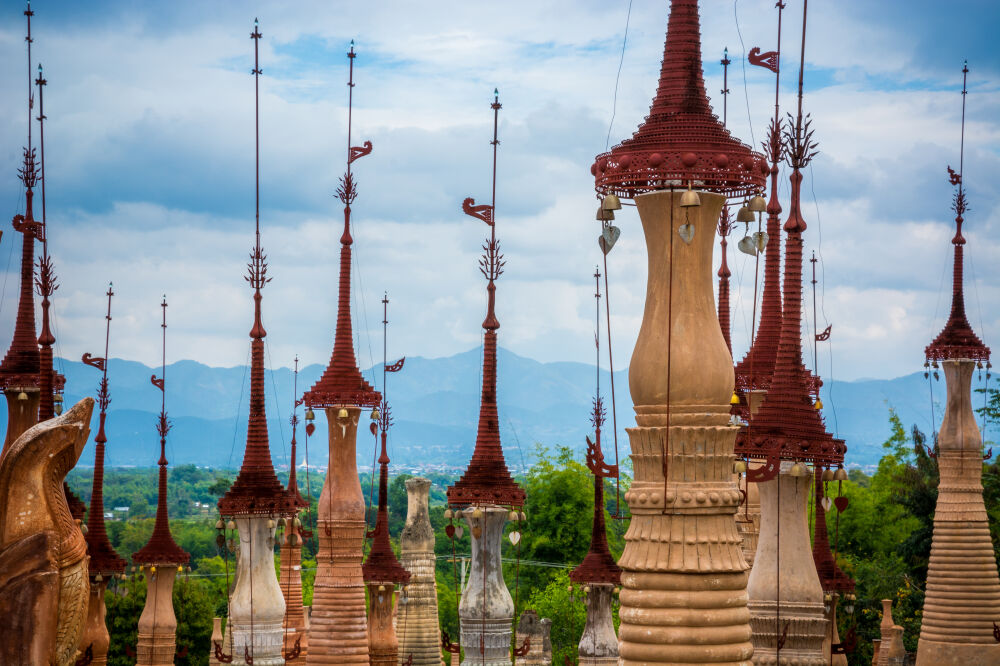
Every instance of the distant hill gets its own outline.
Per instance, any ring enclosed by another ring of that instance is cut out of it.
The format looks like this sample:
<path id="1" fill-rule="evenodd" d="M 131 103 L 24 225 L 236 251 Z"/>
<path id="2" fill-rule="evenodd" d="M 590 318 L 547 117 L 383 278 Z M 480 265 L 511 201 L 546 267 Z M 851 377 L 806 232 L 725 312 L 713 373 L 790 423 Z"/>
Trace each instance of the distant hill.
<path id="1" fill-rule="evenodd" d="M 479 348 L 444 358 L 408 357 L 403 371 L 389 377 L 389 399 L 395 423 L 390 436 L 392 463 L 405 467 L 449 469 L 464 468 L 474 447 L 481 384 Z M 582 451 L 590 429 L 588 418 L 595 375 L 593 365 L 569 362 L 541 363 L 501 349 L 499 355 L 499 405 L 502 439 L 509 467 L 515 472 L 530 464 L 536 443 L 551 447 L 566 445 Z M 249 377 L 246 367 L 214 368 L 192 361 L 180 361 L 167 367 L 167 409 L 174 426 L 168 438 L 168 457 L 171 463 L 191 463 L 204 466 L 239 467 L 245 440 Z M 931 403 L 929 385 L 920 372 L 890 380 L 827 381 L 822 393 L 828 427 L 848 442 L 848 464 L 865 467 L 875 464 L 882 454 L 880 444 L 888 436 L 888 406 L 894 407 L 907 427 L 913 424 L 930 431 Z M 109 466 L 151 466 L 158 456 L 158 440 L 153 426 L 159 409 L 159 391 L 151 385 L 150 376 L 160 371 L 132 361 L 113 359 L 108 364 L 112 399 L 107 423 Z M 293 386 L 293 371 L 280 368 L 266 374 L 270 443 L 276 466 L 287 468 Z M 100 373 L 77 361 L 59 360 L 67 380 L 66 402 L 70 404 L 95 392 Z M 625 457 L 629 450 L 625 428 L 635 426 L 627 381 L 627 368 L 615 373 L 620 454 Z M 328 461 L 323 413 L 317 412 L 317 430 L 309 445 L 310 464 L 324 467 Z M 375 446 L 365 430 L 358 443 L 358 465 L 370 467 Z M 314 364 L 300 370 L 299 392 L 313 385 L 324 368 Z M 935 414 L 940 425 L 944 392 L 944 379 L 934 384 Z M 305 429 L 299 425 L 299 464 L 304 456 Z M 602 370 L 601 385 L 607 404 L 610 375 Z M 81 457 L 81 465 L 93 464 L 92 442 Z M 381 365 L 364 373 L 381 381 Z M 6 410 L 0 410 L 0 422 L 5 422 Z"/>

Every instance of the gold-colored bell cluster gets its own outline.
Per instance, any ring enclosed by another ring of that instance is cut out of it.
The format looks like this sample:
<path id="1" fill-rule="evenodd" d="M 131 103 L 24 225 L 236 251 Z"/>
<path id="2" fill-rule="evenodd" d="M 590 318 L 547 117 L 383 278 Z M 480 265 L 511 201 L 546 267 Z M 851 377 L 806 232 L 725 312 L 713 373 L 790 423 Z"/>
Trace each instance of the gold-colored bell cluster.
<path id="1" fill-rule="evenodd" d="M 800 461 L 796 461 L 791 467 L 789 471 L 790 476 L 799 478 L 809 476 L 810 472 L 807 466 L 804 462 Z"/>
<path id="2" fill-rule="evenodd" d="M 596 215 L 597 220 L 602 222 L 609 222 L 615 219 L 614 211 L 622 208 L 620 200 L 618 196 L 614 194 L 609 194 L 604 196 L 601 203 L 598 207 Z"/>

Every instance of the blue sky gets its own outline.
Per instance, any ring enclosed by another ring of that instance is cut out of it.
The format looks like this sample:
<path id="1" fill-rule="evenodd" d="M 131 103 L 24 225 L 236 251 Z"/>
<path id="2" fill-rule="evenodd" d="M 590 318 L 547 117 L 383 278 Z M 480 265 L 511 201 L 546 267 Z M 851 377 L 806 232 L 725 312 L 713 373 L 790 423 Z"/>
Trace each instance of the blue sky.
<path id="1" fill-rule="evenodd" d="M 253 303 L 241 275 L 253 233 L 253 139 L 252 20 L 262 22 L 261 187 L 263 237 L 274 280 L 265 292 L 264 311 L 272 364 L 289 365 L 296 352 L 307 362 L 325 362 L 332 347 L 340 210 L 332 194 L 345 164 L 347 43 L 357 40 L 354 143 L 372 139 L 375 152 L 356 164 L 360 195 L 356 203 L 355 325 L 362 364 L 378 360 L 381 293 L 389 291 L 395 355 L 445 356 L 477 346 L 485 296 L 476 265 L 483 229 L 459 211 L 462 198 L 488 196 L 492 89 L 498 86 L 502 99 L 497 230 L 509 262 L 498 292 L 501 345 L 538 360 L 592 360 L 592 268 L 599 259 L 590 163 L 607 138 L 628 3 L 557 0 L 545 3 L 431 3 L 255 2 L 235 4 L 106 2 L 82 3 L 35 1 L 33 58 L 45 65 L 47 190 L 51 248 L 62 285 L 55 299 L 58 353 L 72 358 L 97 349 L 103 336 L 103 293 L 110 279 L 117 285 L 112 355 L 155 363 L 159 355 L 159 294 L 171 301 L 169 356 L 228 366 L 246 361 Z M 923 347 L 945 323 L 952 220 L 945 166 L 957 166 L 962 59 L 971 65 L 966 138 L 968 305 L 971 320 L 988 344 L 999 339 L 1000 185 L 1000 65 L 989 31 L 1000 23 L 1000 10 L 993 2 L 844 2 L 812 3 L 806 57 L 806 109 L 812 113 L 821 151 L 806 178 L 807 248 L 822 257 L 821 323 L 835 326 L 819 372 L 841 379 L 896 376 L 920 368 Z M 706 86 L 721 116 L 721 49 L 730 51 L 728 123 L 741 139 L 759 143 L 771 113 L 773 77 L 742 62 L 745 49 L 774 47 L 776 14 L 771 1 L 741 0 L 728 0 L 701 2 Z M 5 2 L 0 15 L 0 153 L 8 167 L 0 175 L 0 196 L 11 216 L 24 206 L 15 173 L 27 128 L 23 6 Z M 656 84 L 667 14 L 665 2 L 638 1 L 632 8 L 610 142 L 627 138 L 645 114 Z M 615 355 L 624 366 L 638 330 L 644 296 L 645 253 L 634 209 L 618 216 L 623 235 L 610 259 Z M 734 253 L 734 350 L 741 355 L 749 339 L 753 261 Z M 13 328 L 18 238 L 8 227 L 0 244 L 1 332 Z M 789 0 L 784 20 L 782 105 L 792 108 L 802 5 Z"/>

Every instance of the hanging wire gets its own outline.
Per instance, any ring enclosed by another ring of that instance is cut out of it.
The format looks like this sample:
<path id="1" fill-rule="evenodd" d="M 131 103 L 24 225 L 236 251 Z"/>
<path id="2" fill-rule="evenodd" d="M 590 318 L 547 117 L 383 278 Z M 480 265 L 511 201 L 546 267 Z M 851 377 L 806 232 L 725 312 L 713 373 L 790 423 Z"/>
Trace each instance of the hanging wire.
<path id="1" fill-rule="evenodd" d="M 613 97 L 613 103 L 611 119 L 609 125 L 606 141 L 605 151 L 607 151 L 610 144 L 610 138 L 616 113 L 617 99 L 620 79 L 626 47 L 632 4 L 632 0 L 629 0 L 626 19 L 625 28 L 622 45 L 619 65 L 617 71 Z"/>
<path id="2" fill-rule="evenodd" d="M 737 9 L 738 0 L 734 0 L 733 7 L 735 24 L 743 53 L 741 60 L 742 72 L 743 76 L 744 92 L 749 128 L 751 136 L 751 145 L 756 145 L 756 141 L 754 135 L 752 119 L 750 111 L 749 97 L 746 74 L 746 50 L 740 27 Z"/>

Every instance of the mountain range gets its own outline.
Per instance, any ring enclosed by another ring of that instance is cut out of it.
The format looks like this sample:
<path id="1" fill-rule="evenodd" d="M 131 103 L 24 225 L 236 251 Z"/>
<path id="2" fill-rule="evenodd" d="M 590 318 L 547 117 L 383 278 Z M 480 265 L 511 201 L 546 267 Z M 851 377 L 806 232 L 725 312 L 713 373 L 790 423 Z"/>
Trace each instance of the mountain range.
<path id="1" fill-rule="evenodd" d="M 389 402 L 394 422 L 389 441 L 393 466 L 410 469 L 460 470 L 468 463 L 475 441 L 481 386 L 481 349 L 441 358 L 408 357 L 401 372 L 389 375 Z M 564 445 L 583 452 L 594 391 L 595 367 L 584 363 L 535 361 L 501 349 L 498 356 L 498 398 L 502 440 L 508 465 L 517 474 L 531 465 L 537 443 L 550 448 Z M 249 378 L 247 366 L 220 368 L 186 360 L 166 366 L 167 410 L 173 426 L 168 436 L 167 455 L 171 463 L 238 469 L 245 441 Z M 931 430 L 932 406 L 938 426 L 942 413 L 944 382 L 924 379 L 922 372 L 888 380 L 826 381 L 821 393 L 828 430 L 848 442 L 847 465 L 870 469 L 882 455 L 881 444 L 889 435 L 889 407 L 895 409 L 907 428 L 915 424 L 926 432 Z M 158 457 L 158 438 L 154 428 L 160 404 L 160 394 L 149 378 L 162 372 L 134 361 L 111 359 L 108 366 L 111 400 L 106 430 L 108 435 L 107 466 L 153 466 Z M 286 367 L 266 372 L 267 409 L 271 451 L 276 466 L 287 469 L 291 434 L 289 418 L 293 401 L 293 372 Z M 57 366 L 66 377 L 66 406 L 96 392 L 100 373 L 79 362 L 59 358 Z M 620 456 L 629 454 L 625 428 L 635 426 L 628 388 L 626 368 L 615 373 Z M 323 412 L 316 411 L 316 432 L 308 445 L 309 464 L 324 468 L 328 460 Z M 358 467 L 371 467 L 375 443 L 362 425 L 358 443 Z M 600 383 L 608 413 L 604 442 L 610 458 L 612 449 L 609 372 L 600 370 Z M 300 395 L 318 379 L 324 367 L 317 364 L 299 369 L 298 388 Z M 306 445 L 304 426 L 298 426 L 298 464 L 304 462 Z M 374 385 L 381 386 L 382 364 L 363 372 Z M 81 466 L 93 465 L 92 441 L 79 461 Z M 6 410 L 0 410 L 0 422 L 6 420 Z"/>

